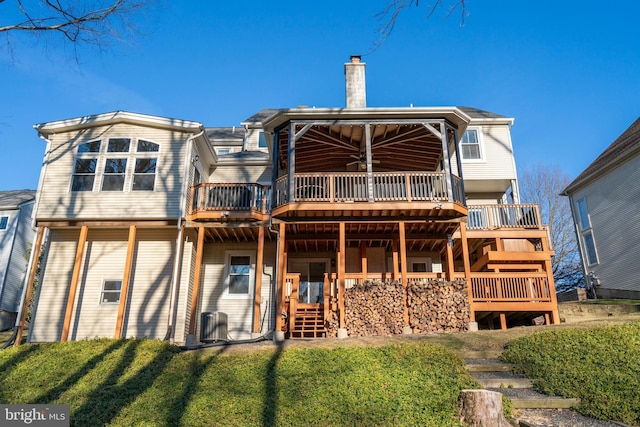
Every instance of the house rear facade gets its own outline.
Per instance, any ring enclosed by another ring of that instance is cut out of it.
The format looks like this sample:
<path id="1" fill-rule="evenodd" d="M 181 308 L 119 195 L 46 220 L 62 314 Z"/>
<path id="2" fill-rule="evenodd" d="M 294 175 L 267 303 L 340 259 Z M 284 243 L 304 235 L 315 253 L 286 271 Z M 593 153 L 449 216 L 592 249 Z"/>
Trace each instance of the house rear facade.
<path id="1" fill-rule="evenodd" d="M 469 325 L 494 328 L 527 324 L 533 317 L 544 316 L 547 323 L 559 323 L 551 265 L 552 247 L 536 206 L 519 203 L 516 168 L 510 131 L 514 119 L 469 107 L 367 108 L 363 64 L 356 56 L 346 66 L 347 108 L 263 109 L 234 128 L 208 128 L 199 123 L 124 112 L 116 112 L 36 125 L 37 132 L 48 141 L 34 219 L 43 242 L 43 271 L 29 337 L 30 342 L 62 341 L 102 336 L 167 338 L 177 343 L 251 339 L 256 337 L 305 338 L 468 329 Z"/>

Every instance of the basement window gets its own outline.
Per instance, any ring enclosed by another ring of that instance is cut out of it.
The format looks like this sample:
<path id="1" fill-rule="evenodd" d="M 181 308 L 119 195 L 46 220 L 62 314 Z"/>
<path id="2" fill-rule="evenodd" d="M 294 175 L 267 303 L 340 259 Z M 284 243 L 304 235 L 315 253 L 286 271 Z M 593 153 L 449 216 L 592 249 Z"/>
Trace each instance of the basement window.
<path id="1" fill-rule="evenodd" d="M 225 293 L 228 298 L 247 298 L 251 296 L 252 290 L 254 284 L 255 268 L 255 254 L 250 251 L 228 251 L 226 255 L 226 270 Z"/>
<path id="2" fill-rule="evenodd" d="M 119 303 L 120 299 L 121 290 L 122 284 L 122 280 L 104 280 L 102 287 L 100 303 L 101 305 L 110 304 L 115 304 Z"/>

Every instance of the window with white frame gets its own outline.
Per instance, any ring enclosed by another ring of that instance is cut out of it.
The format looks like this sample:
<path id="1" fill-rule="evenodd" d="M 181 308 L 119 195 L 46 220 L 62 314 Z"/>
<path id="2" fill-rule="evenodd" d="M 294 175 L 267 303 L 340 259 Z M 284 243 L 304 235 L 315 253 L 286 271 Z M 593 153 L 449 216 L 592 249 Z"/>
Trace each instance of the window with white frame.
<path id="1" fill-rule="evenodd" d="M 8 226 L 8 221 L 9 217 L 7 216 L 1 216 L 0 219 L 0 230 L 6 230 Z"/>
<path id="2" fill-rule="evenodd" d="M 266 134 L 262 131 L 260 131 L 258 135 L 258 148 L 267 148 L 267 143 L 265 135 Z"/>
<path id="3" fill-rule="evenodd" d="M 96 173 L 96 168 L 101 146 L 101 141 L 92 141 L 79 145 L 74 162 L 72 176 L 71 191 L 93 191 Z"/>
<path id="4" fill-rule="evenodd" d="M 120 299 L 122 284 L 122 280 L 114 280 L 108 279 L 103 281 L 101 293 L 100 304 L 115 304 L 119 303 Z"/>
<path id="5" fill-rule="evenodd" d="M 158 157 L 160 146 L 153 142 L 140 139 L 134 142 L 133 138 L 109 138 L 106 144 L 101 144 L 101 141 L 93 141 L 81 144 L 78 148 L 74 163 L 72 175 L 71 191 L 93 191 L 95 182 L 98 181 L 101 191 L 118 192 L 129 191 L 153 191 L 155 187 Z"/>
<path id="6" fill-rule="evenodd" d="M 586 260 L 588 267 L 598 263 L 598 259 L 592 230 L 585 197 L 576 201 L 576 210 L 578 218 L 578 225 L 579 227 Z"/>
<path id="7" fill-rule="evenodd" d="M 246 298 L 251 296 L 254 281 L 255 271 L 255 254 L 250 251 L 228 251 L 226 255 L 226 268 L 225 293 L 228 298 Z"/>
<path id="8" fill-rule="evenodd" d="M 464 133 L 460 141 L 460 145 L 461 159 L 466 161 L 483 160 L 484 158 L 481 137 L 481 133 L 479 128 L 468 128 Z"/>

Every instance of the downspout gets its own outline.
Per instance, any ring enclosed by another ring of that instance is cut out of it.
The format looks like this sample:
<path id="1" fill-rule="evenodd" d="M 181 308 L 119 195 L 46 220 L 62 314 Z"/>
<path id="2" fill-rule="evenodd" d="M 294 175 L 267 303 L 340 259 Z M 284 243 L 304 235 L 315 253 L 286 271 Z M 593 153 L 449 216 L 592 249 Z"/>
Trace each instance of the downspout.
<path id="1" fill-rule="evenodd" d="M 183 237 L 183 228 L 182 219 L 184 215 L 186 200 L 186 188 L 188 176 L 189 164 L 191 160 L 192 148 L 193 140 L 204 134 L 205 130 L 204 128 L 197 134 L 193 135 L 187 139 L 187 145 L 185 153 L 185 158 L 183 172 L 183 178 L 180 199 L 179 213 L 177 223 L 178 231 L 172 281 L 167 331 L 164 339 L 173 343 L 174 333 L 174 313 L 176 305 L 177 291 L 179 280 L 180 267 L 182 259 Z"/>

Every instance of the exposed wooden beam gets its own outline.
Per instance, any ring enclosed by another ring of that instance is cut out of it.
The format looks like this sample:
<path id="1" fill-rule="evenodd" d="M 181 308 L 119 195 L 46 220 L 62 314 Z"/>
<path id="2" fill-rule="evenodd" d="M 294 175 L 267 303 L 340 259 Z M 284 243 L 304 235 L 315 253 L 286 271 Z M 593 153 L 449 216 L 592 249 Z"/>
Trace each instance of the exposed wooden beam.
<path id="1" fill-rule="evenodd" d="M 192 294 L 191 299 L 190 313 L 189 326 L 188 330 L 190 334 L 195 334 L 197 322 L 198 304 L 200 297 L 200 288 L 202 265 L 204 246 L 204 239 L 206 234 L 206 230 L 204 227 L 200 227 L 197 234 L 196 259 Z"/>
<path id="2" fill-rule="evenodd" d="M 66 307 L 61 336 L 61 342 L 66 342 L 68 338 L 72 315 L 73 315 L 76 294 L 82 263 L 83 256 L 88 233 L 88 226 L 82 226 L 80 231 L 72 275 Z"/>
<path id="3" fill-rule="evenodd" d="M 135 250 L 136 232 L 136 226 L 132 224 L 129 228 L 129 232 L 127 250 L 125 264 L 121 286 L 120 298 L 114 336 L 115 339 L 124 338 L 124 319 L 128 298 L 134 254 Z"/>

